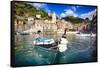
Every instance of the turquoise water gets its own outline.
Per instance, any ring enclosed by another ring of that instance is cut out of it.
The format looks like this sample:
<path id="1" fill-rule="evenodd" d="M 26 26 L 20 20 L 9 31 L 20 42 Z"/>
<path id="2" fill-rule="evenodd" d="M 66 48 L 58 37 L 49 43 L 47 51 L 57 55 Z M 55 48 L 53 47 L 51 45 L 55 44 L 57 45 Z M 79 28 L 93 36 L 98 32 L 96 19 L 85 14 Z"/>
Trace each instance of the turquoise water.
<path id="1" fill-rule="evenodd" d="M 62 52 L 52 51 L 54 50 L 49 50 L 45 48 L 38 46 L 36 46 L 32 44 L 32 39 L 35 37 L 32 35 L 15 35 L 15 45 L 16 43 L 15 48 L 15 65 L 18 66 L 36 65 L 41 65 L 56 64 L 74 63 L 85 62 L 89 62 L 94 60 L 92 60 L 93 58 L 93 53 L 94 47 L 93 49 L 92 45 L 94 41 L 94 38 L 92 37 L 93 38 L 89 37 L 77 37 L 73 34 L 69 34 L 68 36 L 67 34 L 67 38 L 69 42 L 68 45 L 68 49 L 64 52 L 60 53 Z M 53 36 L 51 37 L 55 39 L 57 37 L 53 37 Z"/>

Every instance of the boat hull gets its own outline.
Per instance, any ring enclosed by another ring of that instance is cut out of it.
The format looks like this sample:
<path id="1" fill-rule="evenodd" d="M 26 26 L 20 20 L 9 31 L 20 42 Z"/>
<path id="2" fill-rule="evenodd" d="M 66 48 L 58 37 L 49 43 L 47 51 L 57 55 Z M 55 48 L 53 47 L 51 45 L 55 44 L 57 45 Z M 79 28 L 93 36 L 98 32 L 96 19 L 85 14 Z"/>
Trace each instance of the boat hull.
<path id="1" fill-rule="evenodd" d="M 79 36 L 88 37 L 92 36 L 90 37 L 95 37 L 97 35 L 95 34 L 76 34 L 76 36 Z"/>

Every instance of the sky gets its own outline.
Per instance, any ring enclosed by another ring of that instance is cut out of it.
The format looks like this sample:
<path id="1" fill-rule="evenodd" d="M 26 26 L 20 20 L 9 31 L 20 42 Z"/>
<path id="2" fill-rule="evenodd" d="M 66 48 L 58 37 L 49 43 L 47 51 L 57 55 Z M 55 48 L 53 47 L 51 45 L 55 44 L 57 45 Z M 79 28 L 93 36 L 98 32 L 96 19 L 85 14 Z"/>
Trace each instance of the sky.
<path id="1" fill-rule="evenodd" d="M 63 18 L 61 17 L 71 16 L 83 18 L 83 19 L 88 18 L 91 20 L 94 13 L 96 12 L 97 8 L 96 6 L 88 6 L 76 5 L 62 4 L 58 4 L 44 3 L 29 3 L 38 9 L 41 9 L 49 13 L 55 13 L 58 17 Z"/>

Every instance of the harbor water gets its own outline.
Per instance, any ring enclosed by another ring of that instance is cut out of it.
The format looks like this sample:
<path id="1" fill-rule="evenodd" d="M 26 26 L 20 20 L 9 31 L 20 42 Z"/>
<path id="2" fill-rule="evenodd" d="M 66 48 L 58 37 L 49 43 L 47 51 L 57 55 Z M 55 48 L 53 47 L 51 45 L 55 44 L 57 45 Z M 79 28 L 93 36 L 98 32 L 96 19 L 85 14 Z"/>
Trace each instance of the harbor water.
<path id="1" fill-rule="evenodd" d="M 86 62 L 90 62 L 94 60 L 93 58 L 93 54 L 94 48 L 92 45 L 94 44 L 95 38 L 96 37 L 87 37 L 77 36 L 74 34 L 67 34 L 67 38 L 66 39 L 70 42 L 67 44 L 67 48 L 68 48 L 66 51 L 62 52 L 50 50 L 46 48 L 38 46 L 32 44 L 32 39 L 36 37 L 37 36 L 31 35 L 15 35 L 15 49 L 14 47 L 15 51 L 15 65 L 18 66 L 36 65 L 42 65 L 57 64 L 76 63 Z M 46 35 L 46 37 L 50 37 L 54 39 L 58 38 L 55 35 L 51 36 L 52 35 Z"/>

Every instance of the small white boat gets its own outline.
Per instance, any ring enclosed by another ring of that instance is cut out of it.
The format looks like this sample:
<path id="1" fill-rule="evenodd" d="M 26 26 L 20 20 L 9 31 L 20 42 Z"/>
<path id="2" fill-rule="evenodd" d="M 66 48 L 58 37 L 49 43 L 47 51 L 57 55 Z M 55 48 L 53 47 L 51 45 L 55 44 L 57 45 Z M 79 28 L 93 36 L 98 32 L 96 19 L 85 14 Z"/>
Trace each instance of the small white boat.
<path id="1" fill-rule="evenodd" d="M 95 34 L 76 34 L 76 36 L 80 36 L 87 37 L 95 37 L 97 35 Z"/>
<path id="2" fill-rule="evenodd" d="M 97 34 L 89 33 L 91 34 L 79 33 L 74 34 L 77 36 L 89 37 L 95 37 L 96 35 Z"/>
<path id="3" fill-rule="evenodd" d="M 44 37 L 40 37 L 32 40 L 33 42 L 33 44 L 38 45 L 47 45 L 55 43 L 54 39 L 52 39 Z"/>

